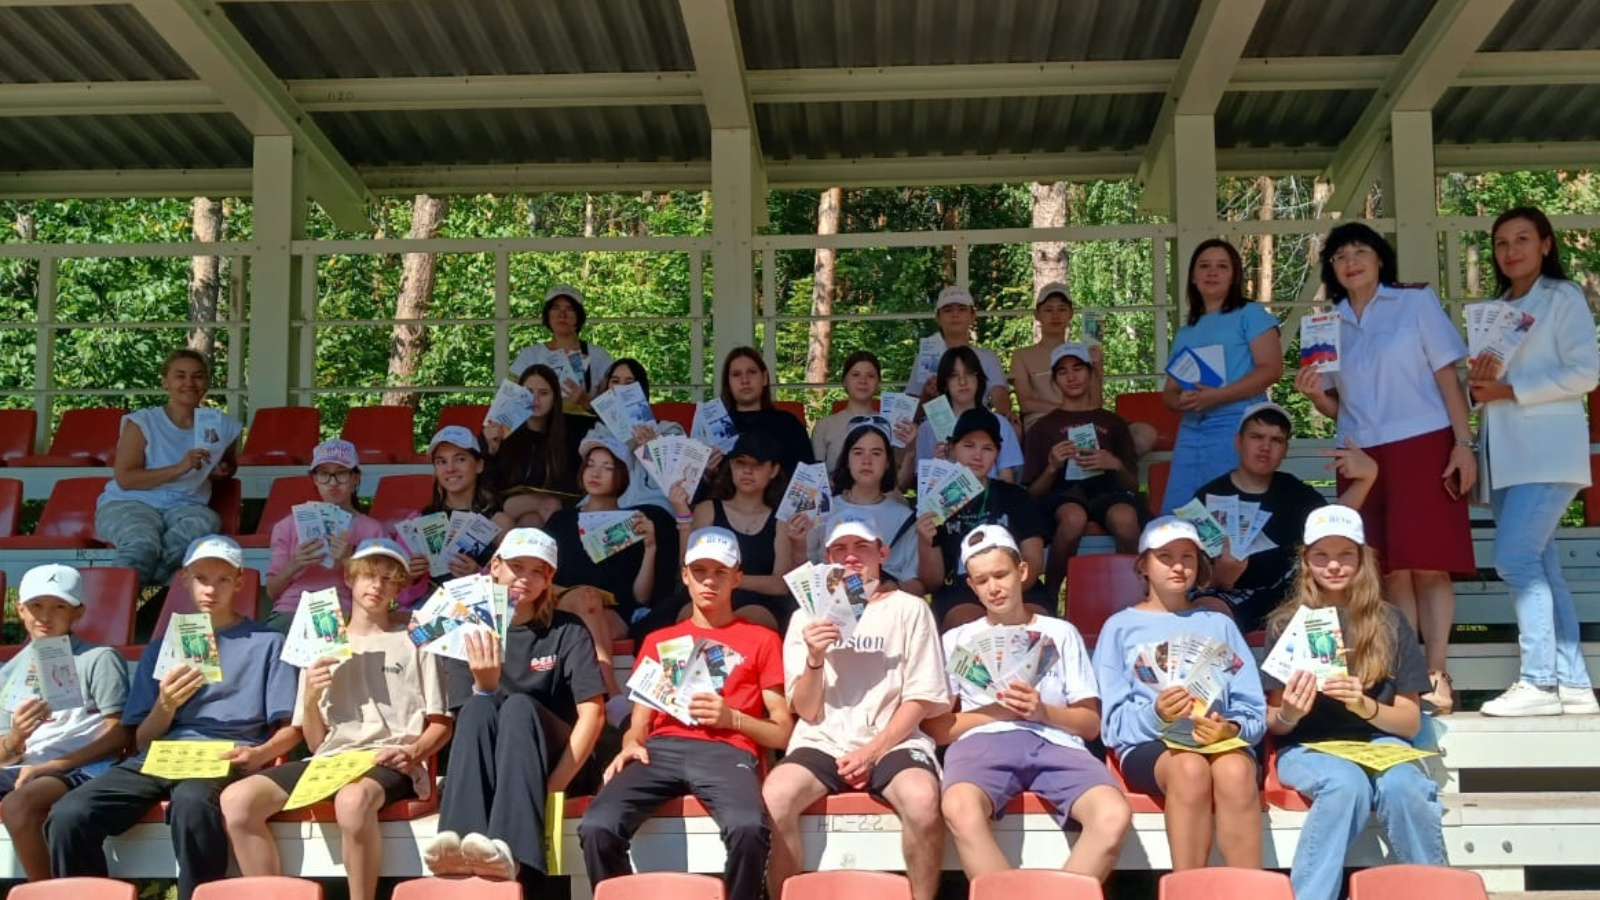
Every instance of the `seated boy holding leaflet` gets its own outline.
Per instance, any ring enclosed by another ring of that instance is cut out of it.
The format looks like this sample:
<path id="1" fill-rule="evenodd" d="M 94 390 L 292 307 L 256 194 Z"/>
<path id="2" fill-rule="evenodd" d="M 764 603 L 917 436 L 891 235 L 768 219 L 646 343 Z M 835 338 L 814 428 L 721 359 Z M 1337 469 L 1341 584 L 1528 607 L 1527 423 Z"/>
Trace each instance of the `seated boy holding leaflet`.
<path id="1" fill-rule="evenodd" d="M 425 764 L 449 737 L 450 725 L 443 683 L 442 657 L 415 646 L 404 627 L 390 627 L 389 605 L 409 580 L 407 553 L 390 539 L 367 539 L 360 544 L 342 567 L 354 601 L 347 631 L 352 655 L 346 662 L 325 657 L 301 671 L 293 724 L 301 728 L 315 759 L 353 751 L 376 751 L 372 768 L 333 794 L 351 898 L 371 900 L 376 896 L 382 851 L 377 816 L 382 807 L 409 798 L 427 798 L 433 785 Z M 230 839 L 243 876 L 282 875 L 278 848 L 266 820 L 283 810 L 312 760 L 302 760 L 278 766 L 231 784 L 220 798 Z"/>
<path id="2" fill-rule="evenodd" d="M 0 669 L 6 703 L 0 713 L 0 807 L 19 863 L 30 882 L 50 878 L 50 859 L 42 830 L 50 808 L 68 792 L 109 768 L 126 745 L 126 734 L 119 724 L 129 688 L 126 667 L 113 649 L 89 644 L 70 632 L 85 612 L 81 578 L 77 569 L 55 563 L 29 569 L 20 583 L 17 610 L 30 644 Z M 77 707 L 53 709 L 47 700 L 53 692 L 42 684 L 51 664 L 45 645 L 70 658 L 76 674 Z"/>
<path id="3" fill-rule="evenodd" d="M 280 660 L 284 635 L 235 614 L 231 599 L 243 580 L 243 554 L 238 544 L 226 536 L 212 535 L 195 540 L 188 549 L 180 577 L 185 578 L 197 610 L 208 617 L 214 635 L 213 664 L 220 664 L 222 680 L 209 682 L 200 668 L 180 661 L 158 680 L 154 675 L 166 641 L 153 641 L 145 650 L 131 681 L 122 723 L 135 729 L 136 754 L 63 797 L 52 810 L 45 829 L 55 876 L 108 876 L 102 845 L 105 838 L 127 832 L 157 803 L 171 799 L 167 817 L 178 868 L 178 900 L 189 900 L 196 886 L 226 876 L 229 849 L 219 797 L 226 785 L 265 767 L 300 743 L 301 731 L 292 725 L 296 670 Z M 199 766 L 227 763 L 219 775 L 172 778 L 142 772 L 153 742 L 218 741 L 232 745 L 215 759 L 195 760 Z"/>

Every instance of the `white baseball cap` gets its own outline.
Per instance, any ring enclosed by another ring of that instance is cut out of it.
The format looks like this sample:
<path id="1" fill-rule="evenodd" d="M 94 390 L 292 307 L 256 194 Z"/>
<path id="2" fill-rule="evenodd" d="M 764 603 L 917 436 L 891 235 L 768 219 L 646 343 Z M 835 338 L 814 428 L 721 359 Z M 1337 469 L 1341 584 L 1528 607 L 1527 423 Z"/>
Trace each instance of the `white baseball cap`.
<path id="1" fill-rule="evenodd" d="M 545 532 L 537 528 L 522 527 L 511 529 L 502 540 L 495 555 L 504 560 L 519 558 L 535 558 L 546 562 L 553 570 L 557 567 L 558 549 L 556 540 Z"/>
<path id="2" fill-rule="evenodd" d="M 36 599 L 54 597 L 73 606 L 80 607 L 84 606 L 81 575 L 75 568 L 60 564 L 47 564 L 34 567 L 26 572 L 20 583 L 18 604 L 25 604 Z"/>
<path id="3" fill-rule="evenodd" d="M 1306 520 L 1302 544 L 1309 546 L 1324 538 L 1335 536 L 1344 537 L 1358 544 L 1365 544 L 1363 521 L 1359 513 L 1353 509 L 1340 505 L 1328 505 L 1313 511 Z"/>
<path id="4" fill-rule="evenodd" d="M 1263 413 L 1274 414 L 1282 417 L 1292 435 L 1293 425 L 1293 419 L 1288 410 L 1272 401 L 1261 401 L 1246 408 L 1241 416 L 1239 429 L 1242 434 L 1244 423 L 1256 416 Z"/>
<path id="5" fill-rule="evenodd" d="M 1163 516 L 1153 520 L 1146 526 L 1141 535 L 1138 546 L 1139 553 L 1161 548 L 1180 540 L 1189 540 L 1198 548 L 1203 548 L 1203 543 L 1195 526 L 1188 521 L 1174 516 Z"/>
<path id="6" fill-rule="evenodd" d="M 588 455 L 592 449 L 603 447 L 621 463 L 626 466 L 630 463 L 630 455 L 623 443 L 610 436 L 608 431 L 607 436 L 596 436 L 592 434 L 581 441 L 579 447 L 579 460 L 587 460 Z"/>
<path id="7" fill-rule="evenodd" d="M 409 567 L 409 559 L 407 553 L 395 541 L 383 538 L 372 538 L 361 541 L 350 558 L 358 559 L 381 556 L 393 559 L 404 567 Z"/>
<path id="8" fill-rule="evenodd" d="M 1070 306 L 1072 304 L 1071 295 L 1067 285 L 1061 282 L 1051 282 L 1041 287 L 1036 294 L 1036 307 L 1043 304 L 1046 300 L 1055 295 L 1061 295 Z"/>
<path id="9" fill-rule="evenodd" d="M 583 308 L 585 301 L 583 293 L 575 287 L 563 284 L 557 284 L 550 287 L 546 293 L 545 302 L 548 303 L 559 297 L 566 297 L 575 302 L 578 307 Z"/>
<path id="10" fill-rule="evenodd" d="M 737 567 L 742 563 L 736 535 L 727 529 L 714 526 L 708 526 L 695 531 L 690 537 L 684 560 L 685 565 L 702 560 L 711 560 L 730 567 Z"/>
<path id="11" fill-rule="evenodd" d="M 855 537 L 881 543 L 882 539 L 874 523 L 869 519 L 860 515 L 845 514 L 838 516 L 828 531 L 825 546 L 831 546 L 836 542 L 848 537 Z"/>
<path id="12" fill-rule="evenodd" d="M 347 469 L 356 469 L 359 464 L 357 449 L 353 443 L 342 439 L 331 439 L 318 444 L 313 450 L 311 462 L 309 468 L 314 470 L 325 464 L 334 464 Z"/>
<path id="13" fill-rule="evenodd" d="M 935 306 L 935 312 L 951 305 L 964 305 L 975 308 L 975 301 L 967 288 L 957 285 L 951 285 L 943 289 L 938 296 Z"/>
<path id="14" fill-rule="evenodd" d="M 1088 347 L 1081 343 L 1064 343 L 1055 347 L 1051 353 L 1051 365 L 1052 371 L 1061 360 L 1068 358 L 1075 358 L 1087 365 L 1092 367 L 1093 361 Z"/>
<path id="15" fill-rule="evenodd" d="M 477 439 L 469 429 L 464 426 L 456 425 L 451 425 L 438 430 L 428 444 L 428 452 L 430 456 L 439 444 L 449 444 L 474 453 L 479 453 L 479 445 Z"/>
<path id="16" fill-rule="evenodd" d="M 225 535 L 215 534 L 197 538 L 189 545 L 183 563 L 185 568 L 201 560 L 208 559 L 219 559 L 237 568 L 243 568 L 244 562 L 242 549 L 238 543 Z"/>
<path id="17" fill-rule="evenodd" d="M 1008 530 L 1002 526 L 989 524 L 977 527 L 961 540 L 960 562 L 964 569 L 972 557 L 994 549 L 1006 549 L 1019 556 L 1020 551 L 1016 542 Z"/>

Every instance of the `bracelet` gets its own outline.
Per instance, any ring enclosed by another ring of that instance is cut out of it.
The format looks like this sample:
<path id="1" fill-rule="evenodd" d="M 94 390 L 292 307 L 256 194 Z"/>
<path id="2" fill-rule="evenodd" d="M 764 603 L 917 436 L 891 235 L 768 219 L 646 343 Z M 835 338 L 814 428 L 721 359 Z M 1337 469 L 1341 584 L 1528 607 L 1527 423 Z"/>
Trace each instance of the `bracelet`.
<path id="1" fill-rule="evenodd" d="M 1284 717 L 1281 708 L 1275 715 L 1276 720 L 1282 725 L 1290 729 L 1297 727 L 1299 720 L 1290 720 Z"/>
<path id="2" fill-rule="evenodd" d="M 732 729 L 738 731 L 742 731 L 743 727 L 743 714 L 738 710 L 732 710 Z"/>
<path id="3" fill-rule="evenodd" d="M 825 661 L 812 666 L 808 660 L 806 664 L 807 669 L 812 670 L 822 669 L 825 664 Z"/>
<path id="4" fill-rule="evenodd" d="M 480 691 L 474 687 L 472 692 L 474 697 L 491 697 L 495 695 L 496 691 Z"/>
<path id="5" fill-rule="evenodd" d="M 1370 716 L 1359 716 L 1365 722 L 1372 722 L 1381 711 L 1381 705 L 1373 698 L 1374 710 Z"/>
<path id="6" fill-rule="evenodd" d="M 1476 451 L 1478 448 L 1478 443 L 1476 440 L 1464 439 L 1455 439 L 1455 446 L 1467 448 Z"/>

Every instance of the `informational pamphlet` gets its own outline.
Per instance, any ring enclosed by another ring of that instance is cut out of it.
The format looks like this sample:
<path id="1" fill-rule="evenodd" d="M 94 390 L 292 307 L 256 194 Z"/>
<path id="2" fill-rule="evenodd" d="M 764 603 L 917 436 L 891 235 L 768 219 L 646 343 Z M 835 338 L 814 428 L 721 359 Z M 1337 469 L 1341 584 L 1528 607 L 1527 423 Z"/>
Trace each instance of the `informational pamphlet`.
<path id="1" fill-rule="evenodd" d="M 1302 316 L 1300 327 L 1300 364 L 1302 368 L 1314 366 L 1323 374 L 1340 371 L 1340 314 L 1335 311 Z"/>
<path id="2" fill-rule="evenodd" d="M 352 653 L 347 631 L 347 626 L 336 589 L 331 587 L 318 591 L 301 593 L 280 658 L 284 662 L 301 669 L 311 667 L 320 658 L 348 659 Z"/>
<path id="3" fill-rule="evenodd" d="M 448 562 L 458 553 L 472 559 L 481 566 L 489 563 L 494 547 L 500 537 L 500 526 L 490 519 L 478 513 L 457 510 L 449 513 L 449 529 L 446 542 L 441 554 L 448 572 Z"/>
<path id="4" fill-rule="evenodd" d="M 941 525 L 958 510 L 983 493 L 984 488 L 969 468 L 956 463 L 934 459 L 918 460 L 917 516 L 933 513 L 936 524 Z"/>
<path id="5" fill-rule="evenodd" d="M 142 774 L 170 780 L 180 780 L 192 778 L 215 778 L 226 777 L 231 773 L 232 763 L 223 756 L 234 749 L 234 743 L 226 740 L 157 740 L 150 743 L 140 770 Z"/>
<path id="6" fill-rule="evenodd" d="M 485 426 L 492 423 L 504 427 L 508 432 L 513 431 L 523 425 L 534 413 L 534 403 L 532 393 L 526 388 L 515 381 L 507 379 L 501 382 L 492 400 L 484 421 Z"/>
<path id="7" fill-rule="evenodd" d="M 725 454 L 731 452 L 738 437 L 738 433 L 726 407 L 720 399 L 714 399 L 696 404 L 696 410 L 691 426 L 690 437 L 714 448 Z"/>
<path id="8" fill-rule="evenodd" d="M 1097 428 L 1091 423 L 1069 426 L 1066 439 L 1073 444 L 1076 451 L 1074 457 L 1068 459 L 1063 475 L 1064 481 L 1076 481 L 1098 474 L 1102 471 L 1091 463 L 1087 465 L 1081 460 L 1084 456 L 1097 452 L 1100 448 Z"/>
<path id="9" fill-rule="evenodd" d="M 152 674 L 156 681 L 164 678 L 167 673 L 180 665 L 189 665 L 201 671 L 207 682 L 215 683 L 224 680 L 214 629 L 209 615 L 205 613 L 175 613 L 170 617 Z"/>
<path id="10" fill-rule="evenodd" d="M 1221 387 L 1225 383 L 1226 367 L 1226 353 L 1222 345 L 1209 345 L 1197 348 L 1185 348 L 1173 356 L 1166 371 L 1184 390 L 1193 390 L 1200 386 Z"/>
<path id="11" fill-rule="evenodd" d="M 575 367 L 572 357 L 562 351 L 549 348 L 542 343 L 538 343 L 529 348 L 535 365 L 540 364 L 547 366 L 555 373 L 559 382 L 559 388 L 563 397 L 570 397 L 575 389 L 582 387 L 586 383 L 581 376 L 581 363 Z M 513 373 L 513 377 L 520 377 L 520 373 Z"/>
<path id="12" fill-rule="evenodd" d="M 447 581 L 420 607 L 412 613 L 408 626 L 408 634 L 413 644 L 428 652 L 466 662 L 465 634 L 474 629 L 504 638 L 503 619 L 496 619 L 504 605 L 488 575 L 476 574 Z"/>
<path id="13" fill-rule="evenodd" d="M 897 392 L 884 392 L 880 397 L 880 413 L 889 423 L 891 446 L 897 448 L 905 446 L 905 442 L 899 438 L 898 432 L 904 423 L 914 423 L 919 403 L 917 398 L 909 394 Z"/>
<path id="14" fill-rule="evenodd" d="M 826 463 L 799 463 L 796 467 L 775 515 L 778 520 L 786 522 L 799 514 L 805 514 L 816 520 L 830 512 L 831 488 Z"/>
<path id="15" fill-rule="evenodd" d="M 1504 372 L 1506 363 L 1527 337 L 1536 321 L 1533 316 L 1504 301 L 1488 301 L 1466 305 L 1464 309 L 1466 315 L 1469 358 L 1475 362 L 1480 356 L 1486 356 L 1497 363 L 1497 374 Z"/>
<path id="16" fill-rule="evenodd" d="M 1081 332 L 1083 343 L 1090 348 L 1101 346 L 1103 342 L 1104 324 L 1106 317 L 1106 309 L 1084 309 L 1081 314 Z"/>
<path id="17" fill-rule="evenodd" d="M 227 443 L 224 439 L 224 412 L 217 408 L 201 406 L 195 409 L 192 429 L 194 448 L 207 450 L 211 455 L 211 462 L 213 466 L 219 461 Z"/>
<path id="18" fill-rule="evenodd" d="M 627 684 L 631 700 L 668 715 L 689 726 L 698 725 L 689 712 L 690 701 L 697 694 L 722 693 L 726 678 L 743 659 L 737 652 L 714 640 L 684 635 L 670 641 L 658 642 L 656 649 L 659 660 L 640 657 Z"/>
<path id="19" fill-rule="evenodd" d="M 1221 554 L 1228 534 L 1213 517 L 1203 502 L 1198 497 L 1172 510 L 1174 515 L 1189 522 L 1195 526 L 1201 538 L 1204 552 L 1214 559 Z"/>
<path id="20" fill-rule="evenodd" d="M 1302 744 L 1306 749 L 1331 755 L 1348 760 L 1369 769 L 1381 772 L 1400 764 L 1439 755 L 1435 752 L 1392 743 L 1378 743 L 1344 740 L 1346 741 L 1331 741 L 1309 742 Z"/>
<path id="21" fill-rule="evenodd" d="M 907 383 L 906 392 L 919 397 L 926 384 L 936 378 L 939 363 L 948 347 L 942 335 L 936 334 L 920 339 L 917 357 L 910 377 Z"/>
<path id="22" fill-rule="evenodd" d="M 643 534 L 638 531 L 637 524 L 644 514 L 631 510 L 609 510 L 596 512 L 580 512 L 578 516 L 579 535 L 583 548 L 592 561 L 599 563 L 643 540 Z"/>
<path id="23" fill-rule="evenodd" d="M 975 633 L 953 652 L 947 663 L 948 672 L 961 683 L 965 691 L 986 703 L 998 702 L 998 692 L 1014 681 L 1036 686 L 1060 658 L 1059 650 L 1049 636 L 1025 626 L 994 626 Z"/>
<path id="24" fill-rule="evenodd" d="M 396 536 L 410 554 L 423 556 L 428 562 L 430 576 L 436 578 L 450 575 L 448 560 L 443 553 L 450 526 L 449 515 L 444 512 L 437 512 L 400 521 L 395 526 Z"/>
<path id="25" fill-rule="evenodd" d="M 1192 734 L 1195 719 L 1206 717 L 1220 706 L 1232 677 L 1243 667 L 1243 661 L 1226 643 L 1204 636 L 1184 634 L 1158 643 L 1141 645 L 1136 648 L 1133 666 L 1134 677 L 1159 693 L 1174 685 L 1184 688 L 1192 699 L 1191 715 L 1179 718 L 1166 726 L 1162 739 L 1171 746 L 1193 749 L 1201 747 Z"/>
<path id="26" fill-rule="evenodd" d="M 957 419 L 946 396 L 941 394 L 923 404 L 923 409 L 932 432 L 937 443 L 945 443 L 949 441 L 955 429 Z"/>
<path id="27" fill-rule="evenodd" d="M 682 481 L 687 492 L 692 496 L 700 482 L 709 463 L 712 447 L 698 440 L 680 435 L 664 435 L 651 440 L 637 449 L 635 455 L 650 477 L 666 493 L 675 485 Z"/>
<path id="28" fill-rule="evenodd" d="M 612 436 L 626 443 L 635 442 L 635 428 L 641 426 L 660 431 L 652 409 L 639 384 L 631 383 L 612 387 L 591 399 L 591 405 L 595 412 Z"/>
<path id="29" fill-rule="evenodd" d="M 321 540 L 324 544 L 322 567 L 330 568 L 334 565 L 334 561 L 327 520 L 322 514 L 320 502 L 295 504 L 291 509 L 291 514 L 294 524 L 297 545 Z"/>
<path id="30" fill-rule="evenodd" d="M 84 703 L 76 662 L 72 653 L 70 635 L 32 639 L 19 657 L 5 686 L 0 704 L 8 711 L 13 712 L 29 699 L 42 700 L 53 714 L 82 707 Z"/>
<path id="31" fill-rule="evenodd" d="M 313 756 L 304 770 L 284 806 L 284 811 L 303 808 L 334 796 L 340 789 L 362 777 L 375 766 L 377 750 L 350 750 L 326 756 Z"/>
<path id="32" fill-rule="evenodd" d="M 1329 677 L 1348 675 L 1347 652 L 1336 607 L 1315 608 L 1301 607 L 1296 612 L 1261 665 L 1262 672 L 1285 684 L 1294 672 L 1304 670 L 1314 674 L 1319 690 Z"/>

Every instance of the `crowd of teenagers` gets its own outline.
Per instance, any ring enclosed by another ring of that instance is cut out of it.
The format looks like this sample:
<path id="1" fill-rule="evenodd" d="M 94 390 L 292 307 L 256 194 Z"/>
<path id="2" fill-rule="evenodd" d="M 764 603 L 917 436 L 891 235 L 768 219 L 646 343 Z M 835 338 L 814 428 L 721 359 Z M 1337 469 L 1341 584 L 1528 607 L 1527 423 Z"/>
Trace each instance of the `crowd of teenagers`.
<path id="1" fill-rule="evenodd" d="M 729 896 L 756 900 L 802 868 L 801 812 L 827 794 L 866 790 L 901 818 L 904 862 L 917 900 L 933 898 L 947 834 L 970 877 L 1011 866 L 991 830 L 1021 791 L 1038 793 L 1076 834 L 1065 869 L 1104 878 L 1114 867 L 1132 820 L 1126 790 L 1161 799 L 1174 868 L 1262 865 L 1261 785 L 1270 757 L 1283 784 L 1312 800 L 1291 871 L 1299 898 L 1339 897 L 1346 847 L 1374 810 L 1399 861 L 1446 863 L 1435 784 L 1415 760 L 1374 768 L 1327 750 L 1327 744 L 1426 745 L 1425 712 L 1448 713 L 1455 702 L 1446 668 L 1454 573 L 1475 571 L 1466 508 L 1481 477 L 1497 522 L 1494 564 L 1512 592 L 1520 633 L 1521 677 L 1482 709 L 1493 716 L 1599 712 L 1579 647 L 1576 614 L 1553 541 L 1563 512 L 1590 478 L 1584 398 L 1600 375 L 1594 320 L 1580 288 L 1564 277 L 1557 235 L 1535 208 L 1504 213 L 1491 231 L 1500 298 L 1527 332 L 1509 352 L 1467 359 L 1467 345 L 1429 288 L 1397 284 L 1394 250 L 1366 225 L 1339 225 L 1322 244 L 1322 281 L 1339 323 L 1339 371 L 1302 366 L 1294 387 L 1339 425 L 1336 501 L 1281 469 L 1294 429 L 1289 411 L 1267 399 L 1284 366 L 1277 319 L 1242 294 L 1242 260 L 1226 241 L 1203 242 L 1188 265 L 1188 317 L 1172 349 L 1215 370 L 1212 380 L 1169 374 L 1163 399 L 1182 416 L 1166 495 L 1152 518 L 1137 471 L 1154 431 L 1104 409 L 1101 348 L 1068 339 L 1074 311 L 1066 285 L 1046 285 L 1036 297 L 1040 340 L 1014 354 L 1008 377 L 995 353 L 971 344 L 976 304 L 966 288 L 948 287 L 935 302 L 942 351 L 904 387 L 922 404 L 944 399 L 953 423 L 891 421 L 877 405 L 884 376 L 870 351 L 843 360 L 844 407 L 813 430 L 774 405 L 767 361 L 747 347 L 724 359 L 719 390 L 736 435 L 695 483 L 660 484 L 636 451 L 676 425 L 612 434 L 593 415 L 594 399 L 625 384 L 650 392 L 644 366 L 586 342 L 581 292 L 552 287 L 541 317 L 553 336 L 517 356 L 532 413 L 520 427 L 442 428 L 427 445 L 436 484 L 424 514 L 472 511 L 494 524 L 496 541 L 437 566 L 362 511 L 358 452 L 342 439 L 317 445 L 308 472 L 320 500 L 349 518 L 341 537 L 304 540 L 292 517 L 274 525 L 264 587 L 272 610 L 258 622 L 236 612 L 245 558 L 207 504 L 212 480 L 232 475 L 239 423 L 204 403 L 210 371 L 203 355 L 175 350 L 162 369 L 167 404 L 128 415 L 95 527 L 148 585 L 179 578 L 214 634 L 222 679 L 164 657 L 157 633 L 130 675 L 114 651 L 70 638 L 83 704 L 65 712 L 12 690 L 44 665 L 25 651 L 0 670 L 0 812 L 28 878 L 106 873 L 102 844 L 166 801 L 182 900 L 228 871 L 274 875 L 282 864 L 268 821 L 283 810 L 314 758 L 372 751 L 373 766 L 332 797 L 352 898 L 371 900 L 382 866 L 377 811 L 404 799 L 427 799 L 444 761 L 437 836 L 422 849 L 431 872 L 518 880 L 534 895 L 550 867 L 544 840 L 550 795 L 592 796 L 577 827 L 586 871 L 595 882 L 630 872 L 629 839 L 665 801 L 692 794 L 708 807 L 727 846 Z M 1064 572 L 1092 522 L 1135 559 L 1146 596 L 1105 621 L 1091 647 L 1063 615 Z M 481 573 L 507 590 L 509 625 L 463 633 L 461 659 L 419 649 L 408 617 L 446 583 Z M 94 606 L 74 568 L 47 564 L 22 578 L 18 607 L 29 641 L 64 637 Z M 635 668 L 681 664 L 684 646 L 712 661 L 676 716 L 632 698 L 613 670 L 613 642 L 636 641 Z M 303 595 L 332 589 L 342 607 L 352 655 L 290 666 L 283 650 Z M 1267 648 L 1303 644 L 1314 612 L 1338 634 L 1339 671 L 1259 666 L 1243 635 L 1262 630 Z M 153 742 L 228 741 L 229 775 L 170 779 L 142 771 Z M 1180 510 L 1218 496 L 1268 512 L 1260 549 L 1217 540 Z M 784 577 L 807 564 L 838 566 L 855 584 L 853 617 L 815 616 Z M 945 515 L 906 500 L 928 459 L 964 468 L 978 489 Z M 635 542 L 597 562 L 582 546 L 582 513 L 631 511 Z M 824 463 L 832 496 L 822 511 L 778 518 L 786 487 L 800 464 Z M 614 758 L 596 755 L 608 722 L 623 732 Z"/>

